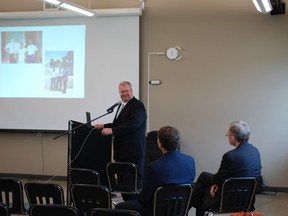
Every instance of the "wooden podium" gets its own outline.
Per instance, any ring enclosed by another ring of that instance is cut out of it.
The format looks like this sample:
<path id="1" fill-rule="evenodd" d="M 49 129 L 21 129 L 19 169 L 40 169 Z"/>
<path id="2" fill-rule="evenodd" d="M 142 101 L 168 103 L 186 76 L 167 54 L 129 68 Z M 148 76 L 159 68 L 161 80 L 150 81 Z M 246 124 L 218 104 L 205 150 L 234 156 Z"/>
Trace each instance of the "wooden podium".
<path id="1" fill-rule="evenodd" d="M 67 174 L 71 168 L 81 168 L 94 169 L 100 173 L 100 184 L 108 187 L 108 183 L 106 171 L 106 166 L 111 160 L 111 152 L 112 136 L 103 136 L 99 130 L 94 127 L 87 125 L 83 123 L 73 121 L 69 121 L 69 131 L 72 131 L 69 136 L 68 141 L 68 167 Z M 71 198 L 69 189 L 70 187 L 70 182 L 69 175 L 67 175 L 67 194 L 68 203 L 70 203 L 70 198 Z"/>

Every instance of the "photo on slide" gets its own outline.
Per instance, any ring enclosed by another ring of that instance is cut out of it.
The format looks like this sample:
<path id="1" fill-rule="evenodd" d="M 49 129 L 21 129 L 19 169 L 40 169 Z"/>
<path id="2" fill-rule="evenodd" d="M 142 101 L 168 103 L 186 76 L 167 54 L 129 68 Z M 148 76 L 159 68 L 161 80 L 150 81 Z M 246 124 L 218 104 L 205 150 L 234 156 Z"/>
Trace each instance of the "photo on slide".
<path id="1" fill-rule="evenodd" d="M 41 54 L 42 46 L 42 31 L 14 31 L 10 32 L 1 32 L 1 42 L 2 46 L 1 57 L 1 62 L 5 64 L 12 64 L 35 63 L 42 63 L 42 52 Z"/>
<path id="2" fill-rule="evenodd" d="M 74 57 L 73 59 L 74 54 L 73 51 L 46 51 L 45 54 L 45 89 L 51 91 L 51 93 L 55 94 L 60 93 L 65 94 L 69 94 L 73 95 L 73 67 Z"/>

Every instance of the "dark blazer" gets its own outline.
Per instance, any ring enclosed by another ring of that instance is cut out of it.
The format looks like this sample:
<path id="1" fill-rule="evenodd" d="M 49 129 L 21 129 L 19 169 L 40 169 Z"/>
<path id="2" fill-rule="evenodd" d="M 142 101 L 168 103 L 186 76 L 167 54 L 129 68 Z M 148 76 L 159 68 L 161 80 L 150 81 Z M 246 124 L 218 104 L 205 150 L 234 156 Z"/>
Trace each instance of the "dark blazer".
<path id="1" fill-rule="evenodd" d="M 214 176 L 214 181 L 217 185 L 221 186 L 224 180 L 231 177 L 255 177 L 258 179 L 261 175 L 261 168 L 262 170 L 260 154 L 257 148 L 247 142 L 241 144 L 234 149 L 224 154 L 222 158 L 221 164 L 218 171 Z"/>
<path id="2" fill-rule="evenodd" d="M 257 181 L 261 176 L 261 168 L 262 170 L 260 155 L 258 149 L 252 145 L 247 142 L 242 143 L 232 150 L 228 151 L 223 155 L 221 163 L 217 173 L 215 174 L 210 173 L 206 172 L 202 172 L 198 178 L 194 187 L 191 200 L 190 207 L 192 206 L 196 208 L 196 212 L 201 212 L 202 210 L 204 215 L 205 210 L 211 209 L 218 208 L 220 204 L 221 189 L 224 180 L 233 177 L 256 177 Z M 219 188 L 214 198 L 211 197 L 210 192 L 210 187 L 216 183 L 219 187 Z M 252 201 L 252 204 L 249 210 L 252 211 L 256 208 L 254 208 L 255 196 Z"/>
<path id="3" fill-rule="evenodd" d="M 153 206 L 154 194 L 156 190 L 159 186 L 163 186 L 169 184 L 192 184 L 194 180 L 195 176 L 195 162 L 193 158 L 178 151 L 170 152 L 164 155 L 159 159 L 148 164 L 145 170 L 144 177 L 143 186 L 142 190 L 139 195 L 139 202 L 143 207 L 143 215 L 152 215 L 153 210 Z"/>
<path id="4" fill-rule="evenodd" d="M 121 160 L 140 158 L 145 156 L 146 146 L 146 121 L 147 117 L 145 107 L 143 103 L 139 100 L 133 97 L 125 106 L 120 113 L 116 120 L 116 116 L 120 106 L 119 106 L 114 119 L 112 123 L 103 125 L 105 127 L 112 128 L 113 134 L 115 138 L 114 141 L 114 147 L 115 159 L 116 161 Z"/>

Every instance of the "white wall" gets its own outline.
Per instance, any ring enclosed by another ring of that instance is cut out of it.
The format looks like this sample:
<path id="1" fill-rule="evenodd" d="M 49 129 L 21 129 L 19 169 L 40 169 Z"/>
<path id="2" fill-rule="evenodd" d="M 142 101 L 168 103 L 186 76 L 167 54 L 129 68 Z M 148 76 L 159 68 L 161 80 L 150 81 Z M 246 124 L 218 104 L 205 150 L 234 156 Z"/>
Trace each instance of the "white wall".
<path id="1" fill-rule="evenodd" d="M 170 61 L 164 56 L 150 56 L 150 79 L 160 79 L 163 83 L 159 86 L 150 86 L 150 130 L 155 130 L 164 125 L 174 125 L 179 129 L 182 135 L 182 151 L 195 157 L 198 176 L 203 171 L 209 171 L 214 173 L 218 170 L 222 155 L 230 149 L 225 133 L 229 123 L 236 120 L 246 120 L 251 128 L 251 141 L 260 151 L 262 159 L 264 183 L 270 186 L 287 186 L 287 162 L 288 151 L 286 138 L 288 117 L 288 63 L 287 59 L 288 41 L 287 16 L 274 16 L 258 14 L 253 15 L 241 14 L 236 15 L 226 14 L 204 14 L 199 13 L 188 16 L 142 17 L 142 29 L 145 45 L 142 58 L 142 78 L 143 92 L 146 92 L 147 84 L 146 75 L 148 70 L 146 53 L 166 51 L 169 46 L 177 45 L 182 47 L 181 53 L 184 58 L 177 62 Z"/>
<path id="2" fill-rule="evenodd" d="M 7 173 L 27 175 L 44 175 L 61 177 L 67 175 L 67 164 L 68 144 L 67 135 L 63 136 L 57 139 L 52 139 L 59 134 L 28 133 L 11 133 L 0 133 L 0 144 L 1 148 L 0 155 L 0 173 Z"/>

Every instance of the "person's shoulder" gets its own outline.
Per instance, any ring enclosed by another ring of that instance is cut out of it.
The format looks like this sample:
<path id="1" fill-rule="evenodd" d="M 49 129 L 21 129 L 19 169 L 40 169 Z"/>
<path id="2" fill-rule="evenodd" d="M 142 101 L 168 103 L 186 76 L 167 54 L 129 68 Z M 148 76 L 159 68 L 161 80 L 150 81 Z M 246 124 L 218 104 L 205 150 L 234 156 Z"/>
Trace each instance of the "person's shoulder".
<path id="1" fill-rule="evenodd" d="M 252 144 L 248 143 L 250 151 L 254 152 L 258 154 L 260 154 L 260 153 L 257 147 Z"/>
<path id="2" fill-rule="evenodd" d="M 195 160 L 192 156 L 187 154 L 181 153 L 183 158 L 185 158 L 187 160 L 195 162 Z"/>
<path id="3" fill-rule="evenodd" d="M 252 153 L 253 151 L 257 151 L 258 153 L 258 149 L 254 146 L 251 144 L 247 142 L 240 144 L 239 146 L 234 149 L 231 150 L 227 152 L 222 156 L 225 157 L 225 156 L 231 158 L 232 156 L 232 158 L 236 155 L 246 155 L 248 151 L 249 152 Z"/>
<path id="4" fill-rule="evenodd" d="M 244 142 L 246 143 L 242 143 L 240 146 L 240 148 L 245 149 L 257 149 L 257 147 L 252 144 L 248 142 Z"/>
<path id="5" fill-rule="evenodd" d="M 134 96 L 130 99 L 129 103 L 130 101 L 134 103 L 139 103 L 143 104 L 143 102 Z"/>
<path id="6" fill-rule="evenodd" d="M 174 151 L 171 155 L 174 155 L 174 157 L 180 158 L 191 161 L 194 161 L 194 158 L 190 155 L 183 153 L 179 150 Z"/>
<path id="7" fill-rule="evenodd" d="M 151 162 L 146 166 L 146 170 L 150 170 L 154 172 L 162 167 L 163 162 L 162 158 L 155 160 Z"/>
<path id="8" fill-rule="evenodd" d="M 138 99 L 134 96 L 128 101 L 130 102 L 126 103 L 134 106 L 144 107 L 144 103 L 140 100 Z"/>
<path id="9" fill-rule="evenodd" d="M 233 158 L 233 155 L 237 154 L 238 150 L 239 149 L 235 148 L 231 150 L 230 150 L 223 154 L 222 158 L 224 159 L 225 158 Z"/>

